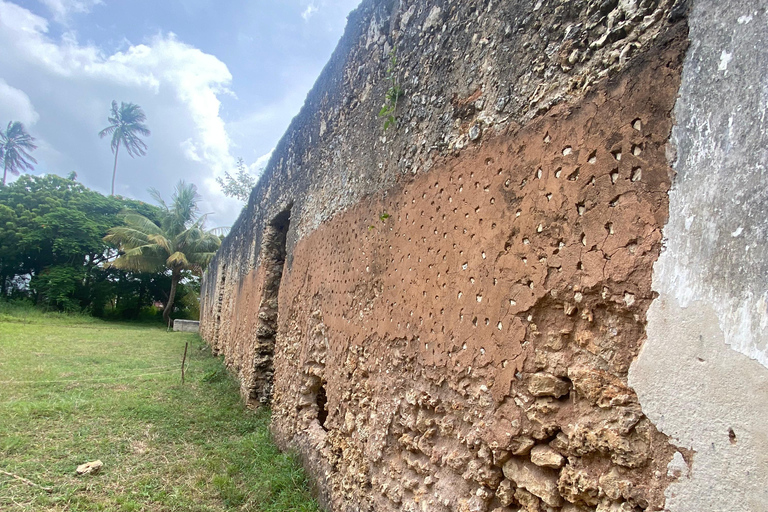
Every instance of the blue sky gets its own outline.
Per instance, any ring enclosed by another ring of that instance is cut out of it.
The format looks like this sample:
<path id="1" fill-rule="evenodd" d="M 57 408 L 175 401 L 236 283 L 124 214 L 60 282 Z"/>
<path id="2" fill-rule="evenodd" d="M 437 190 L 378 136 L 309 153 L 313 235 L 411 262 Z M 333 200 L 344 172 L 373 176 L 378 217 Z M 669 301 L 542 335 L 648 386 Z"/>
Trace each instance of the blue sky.
<path id="1" fill-rule="evenodd" d="M 222 196 L 214 177 L 234 168 L 235 159 L 242 156 L 254 172 L 263 165 L 300 106 L 342 35 L 348 14 L 360 0 L 205 1 L 201 0 L 0 0 L 0 117 L 0 126 L 11 120 L 21 120 L 38 142 L 36 173 L 52 172 L 63 176 L 75 170 L 81 183 L 108 194 L 113 160 L 108 141 L 98 139 L 97 132 L 106 125 L 111 100 L 137 103 L 144 109 L 152 134 L 146 141 L 149 147 L 148 156 L 132 159 L 123 153 L 118 162 L 116 193 L 149 201 L 146 189 L 152 185 L 169 197 L 173 186 L 180 178 L 196 184 L 203 198 L 202 210 L 212 213 L 210 227 L 232 224 L 242 204 Z"/>

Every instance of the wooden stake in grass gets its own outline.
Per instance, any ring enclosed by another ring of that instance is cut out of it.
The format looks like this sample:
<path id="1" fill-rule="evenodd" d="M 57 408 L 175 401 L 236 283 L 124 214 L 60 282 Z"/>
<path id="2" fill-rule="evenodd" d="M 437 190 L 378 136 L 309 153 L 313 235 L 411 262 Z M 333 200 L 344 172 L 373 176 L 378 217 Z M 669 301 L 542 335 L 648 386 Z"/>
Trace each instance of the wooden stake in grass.
<path id="1" fill-rule="evenodd" d="M 187 353 L 188 346 L 188 342 L 185 342 L 185 348 L 182 362 L 181 371 L 181 380 L 182 384 L 184 384 L 185 378 L 185 364 Z"/>
<path id="2" fill-rule="evenodd" d="M 53 489 L 48 487 L 44 487 L 33 482 L 27 479 L 22 477 L 0 469 L 0 473 L 4 474 L 20 481 L 30 486 L 39 488 L 49 493 L 53 493 Z"/>

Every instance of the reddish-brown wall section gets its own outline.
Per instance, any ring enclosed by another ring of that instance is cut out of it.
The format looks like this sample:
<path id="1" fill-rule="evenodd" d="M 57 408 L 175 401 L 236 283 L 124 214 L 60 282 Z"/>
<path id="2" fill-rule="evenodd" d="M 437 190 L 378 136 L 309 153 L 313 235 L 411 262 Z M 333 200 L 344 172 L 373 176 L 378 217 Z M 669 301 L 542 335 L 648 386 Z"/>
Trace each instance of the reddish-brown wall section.
<path id="1" fill-rule="evenodd" d="M 256 335 L 259 324 L 259 313 L 266 274 L 264 266 L 254 269 L 233 287 L 226 289 L 229 293 L 222 298 L 221 321 L 212 323 L 216 331 L 209 335 L 203 334 L 206 339 L 213 340 L 211 347 L 214 353 L 223 355 L 227 366 L 237 374 L 241 385 L 241 395 L 245 398 L 249 397 L 254 378 L 254 348 L 257 341 Z"/>
<path id="2" fill-rule="evenodd" d="M 283 446 L 298 448 L 314 472 L 324 501 L 335 510 L 402 510 L 459 511 L 512 510 L 661 510 L 673 448 L 642 413 L 635 394 L 626 384 L 627 373 L 645 338 L 645 315 L 652 298 L 651 271 L 661 249 L 661 229 L 667 217 L 670 171 L 665 152 L 672 124 L 670 114 L 677 94 L 684 38 L 673 39 L 582 100 L 559 107 L 521 128 L 469 149 L 435 167 L 430 173 L 363 202 L 333 218 L 297 244 L 280 290 L 273 429 Z M 239 286 L 227 323 L 239 346 L 228 353 L 247 354 L 258 305 L 260 274 L 252 272 Z M 242 370 L 243 360 L 231 361 Z"/>

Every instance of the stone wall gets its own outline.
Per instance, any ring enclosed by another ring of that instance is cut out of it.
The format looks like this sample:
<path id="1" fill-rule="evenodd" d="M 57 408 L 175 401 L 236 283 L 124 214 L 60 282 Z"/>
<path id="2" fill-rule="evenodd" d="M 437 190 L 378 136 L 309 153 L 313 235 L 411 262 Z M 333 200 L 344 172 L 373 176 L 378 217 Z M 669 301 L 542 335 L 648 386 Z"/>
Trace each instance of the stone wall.
<path id="1" fill-rule="evenodd" d="M 366 0 L 350 16 L 345 36 L 282 141 L 204 279 L 201 334 L 239 376 L 243 398 L 253 405 L 272 402 L 274 436 L 283 447 L 297 450 L 313 475 L 322 504 L 334 511 L 661 510 L 677 481 L 694 469 L 700 447 L 667 436 L 677 433 L 663 428 L 665 402 L 654 397 L 648 411 L 634 390 L 665 376 L 643 374 L 640 363 L 629 373 L 646 340 L 647 312 L 658 304 L 655 270 L 670 212 L 670 138 L 688 40 L 687 1 L 518 2 Z M 379 112 L 389 86 L 385 71 L 393 53 L 404 96 L 397 101 L 397 124 L 384 131 Z"/>

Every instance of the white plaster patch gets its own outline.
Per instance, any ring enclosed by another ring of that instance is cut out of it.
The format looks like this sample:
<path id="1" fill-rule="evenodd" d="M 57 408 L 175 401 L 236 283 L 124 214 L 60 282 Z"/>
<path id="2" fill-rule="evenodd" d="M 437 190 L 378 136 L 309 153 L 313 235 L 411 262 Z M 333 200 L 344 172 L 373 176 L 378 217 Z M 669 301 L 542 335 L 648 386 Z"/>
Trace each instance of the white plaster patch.
<path id="1" fill-rule="evenodd" d="M 677 173 L 669 197 L 669 220 L 664 229 L 664 249 L 654 267 L 653 289 L 659 293 L 647 313 L 646 340 L 627 377 L 649 419 L 687 455 L 675 454 L 666 471 L 677 478 L 666 491 L 666 510 L 673 512 L 751 512 L 765 509 L 768 502 L 768 437 L 764 436 L 768 413 L 768 287 L 765 278 L 768 227 L 762 202 L 750 199 L 766 190 L 766 117 L 768 113 L 763 71 L 768 52 L 762 42 L 766 17 L 760 12 L 749 13 L 754 4 L 744 0 L 725 3 L 714 0 L 695 1 L 689 20 L 691 48 L 686 56 L 680 93 L 675 109 L 673 140 L 677 153 L 669 156 Z M 753 63 L 729 74 L 729 65 L 738 54 L 738 64 Z"/>
<path id="2" fill-rule="evenodd" d="M 722 50 L 720 57 L 720 61 L 718 67 L 718 71 L 727 71 L 727 67 L 729 63 L 732 59 L 732 53 Z"/>
<path id="3" fill-rule="evenodd" d="M 675 454 L 667 469 L 669 475 L 679 477 L 667 490 L 666 510 L 673 512 L 751 512 L 765 509 L 761 506 L 768 502 L 768 439 L 763 433 L 768 417 L 768 403 L 764 398 L 768 392 L 768 372 L 763 366 L 726 347 L 723 332 L 710 319 L 716 315 L 708 301 L 696 301 L 687 308 L 681 308 L 673 298 L 662 296 L 654 301 L 648 313 L 648 337 L 629 373 L 629 384 L 637 393 L 644 412 L 660 431 L 669 436 L 674 444 L 693 451 L 691 465 L 687 466 L 681 454 Z"/>
<path id="4" fill-rule="evenodd" d="M 679 451 L 676 451 L 672 459 L 669 463 L 667 469 L 667 475 L 675 478 L 688 477 L 689 473 L 689 468 L 682 455 Z"/>

